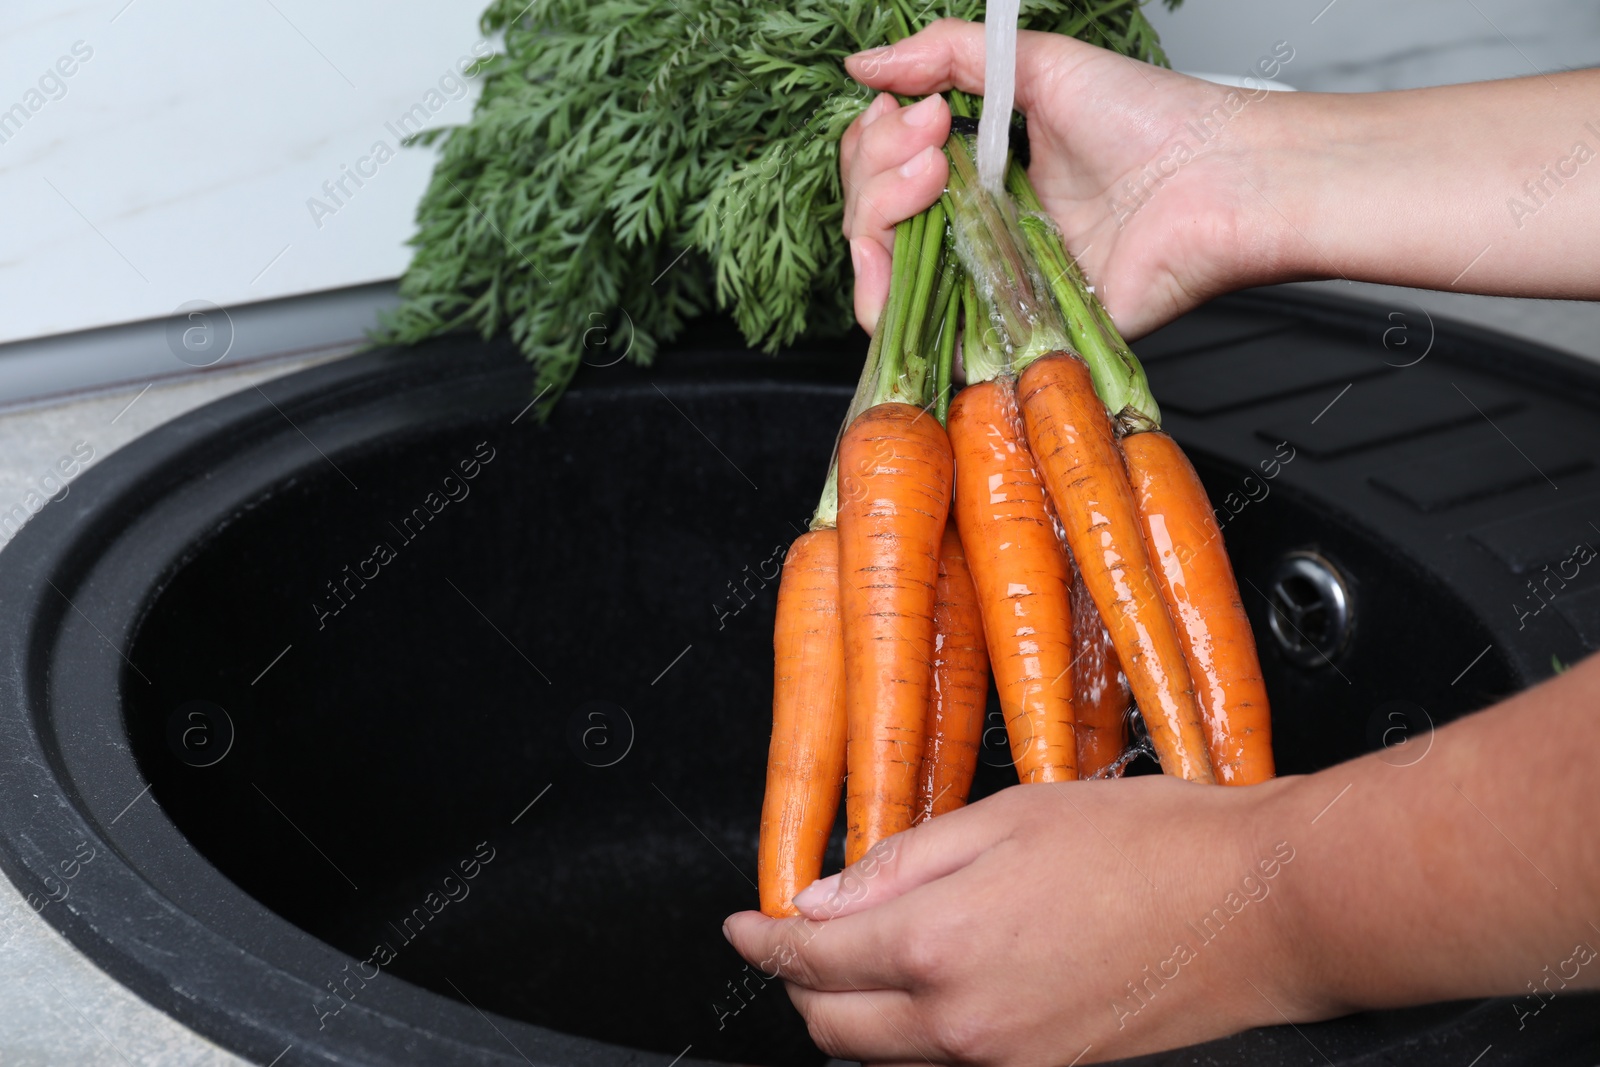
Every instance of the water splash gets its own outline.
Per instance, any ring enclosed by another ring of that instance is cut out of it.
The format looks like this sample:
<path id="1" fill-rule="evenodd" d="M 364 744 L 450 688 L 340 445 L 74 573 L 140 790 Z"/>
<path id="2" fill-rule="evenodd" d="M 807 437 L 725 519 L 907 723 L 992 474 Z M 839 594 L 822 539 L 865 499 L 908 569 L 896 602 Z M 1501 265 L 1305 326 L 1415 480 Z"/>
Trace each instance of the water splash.
<path id="1" fill-rule="evenodd" d="M 985 7 L 985 78 L 984 105 L 980 120 L 977 140 L 976 163 L 980 180 L 984 187 L 999 196 L 1003 189 L 1005 167 L 1009 144 L 1009 130 L 1015 92 L 1015 67 L 1019 0 L 987 0 Z"/>
<path id="2" fill-rule="evenodd" d="M 1115 778 L 1122 777 L 1128 765 L 1142 756 L 1147 756 L 1153 759 L 1157 758 L 1153 745 L 1148 738 L 1141 738 L 1113 762 L 1094 774 L 1089 776 L 1089 780 Z"/>

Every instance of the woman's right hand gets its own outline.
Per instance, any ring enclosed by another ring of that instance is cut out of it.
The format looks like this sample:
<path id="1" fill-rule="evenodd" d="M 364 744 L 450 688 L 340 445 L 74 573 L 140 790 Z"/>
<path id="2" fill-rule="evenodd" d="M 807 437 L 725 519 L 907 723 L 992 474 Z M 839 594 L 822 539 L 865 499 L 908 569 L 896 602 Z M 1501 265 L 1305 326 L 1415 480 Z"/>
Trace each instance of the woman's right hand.
<path id="1" fill-rule="evenodd" d="M 1284 279 L 1285 236 L 1294 228 L 1276 212 L 1271 170 L 1261 164 L 1264 120 L 1276 104 L 1267 90 L 1235 90 L 1138 62 L 1061 35 L 1023 31 L 1018 38 L 1016 105 L 1028 118 L 1033 186 L 1124 335 L 1139 337 L 1214 296 L 1243 286 Z M 844 229 L 856 268 L 856 316 L 870 333 L 886 299 L 894 225 L 934 203 L 944 186 L 948 164 L 939 148 L 949 131 L 949 111 L 937 98 L 901 109 L 889 93 L 917 96 L 957 89 L 980 95 L 984 89 L 984 33 L 982 25 L 947 18 L 894 45 L 852 56 L 845 67 L 861 83 L 885 91 L 845 133 L 840 149 L 845 195 Z"/>

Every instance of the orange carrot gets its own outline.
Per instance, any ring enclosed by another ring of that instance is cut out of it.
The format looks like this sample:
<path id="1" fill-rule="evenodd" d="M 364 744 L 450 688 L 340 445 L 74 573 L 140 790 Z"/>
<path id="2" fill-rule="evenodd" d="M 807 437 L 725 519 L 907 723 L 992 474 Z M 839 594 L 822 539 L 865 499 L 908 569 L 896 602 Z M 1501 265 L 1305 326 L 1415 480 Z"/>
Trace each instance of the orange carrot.
<path id="1" fill-rule="evenodd" d="M 1060 514 L 1070 550 L 1081 568 L 1088 589 L 1108 629 L 1164 771 L 1192 781 L 1215 782 L 1191 680 L 1176 628 L 1167 610 L 1144 538 L 1136 504 L 1104 404 L 1095 393 L 1087 366 L 1075 356 L 1058 352 L 1036 360 L 1021 374 L 1019 392 L 1029 440 L 1051 498 Z"/>
<path id="2" fill-rule="evenodd" d="M 838 603 L 839 538 L 834 528 L 811 530 L 794 541 L 786 557 L 779 588 L 774 643 L 775 654 L 773 720 L 758 856 L 760 906 L 764 914 L 774 917 L 797 915 L 791 899 L 820 876 L 827 845 L 836 817 L 845 773 L 846 729 L 844 695 L 843 640 Z"/>
<path id="3" fill-rule="evenodd" d="M 1128 685 L 1109 634 L 1084 583 L 1081 572 L 1074 566 L 1073 600 L 1074 654 L 1074 701 L 1077 714 L 1077 738 L 1080 775 L 1086 778 L 1101 773 L 1123 756 L 1128 745 L 1128 717 L 1131 701 Z"/>
<path id="4" fill-rule="evenodd" d="M 1156 563 L 1162 593 L 1174 621 L 1197 692 L 1210 757 L 1219 782 L 1230 785 L 1250 784 L 1271 778 L 1274 773 L 1269 705 L 1253 635 L 1209 500 L 1189 460 L 1171 437 L 1157 431 L 1124 437 L 1121 446 L 1149 549 Z"/>
<path id="5" fill-rule="evenodd" d="M 954 512 L 975 584 L 993 670 L 1019 779 L 1024 783 L 1070 780 L 1078 776 L 1072 693 L 1072 623 L 1069 570 L 1048 509 L 1044 489 L 1020 425 L 1013 380 L 1002 378 L 965 388 L 956 396 L 949 411 L 949 430 L 956 460 Z"/>
<path id="6" fill-rule="evenodd" d="M 978 601 L 962 543 L 954 525 L 947 523 L 941 549 L 934 616 L 935 636 L 932 695 L 925 720 L 926 737 L 919 782 L 917 810 L 919 821 L 965 806 L 974 778 L 987 703 L 989 664 Z"/>
<path id="7" fill-rule="evenodd" d="M 888 402 L 866 409 L 847 429 L 839 442 L 840 610 L 843 630 L 848 742 L 846 863 L 854 863 L 875 843 L 913 825 L 931 681 L 938 558 L 949 506 L 952 459 L 948 436 L 933 415 L 911 404 Z"/>

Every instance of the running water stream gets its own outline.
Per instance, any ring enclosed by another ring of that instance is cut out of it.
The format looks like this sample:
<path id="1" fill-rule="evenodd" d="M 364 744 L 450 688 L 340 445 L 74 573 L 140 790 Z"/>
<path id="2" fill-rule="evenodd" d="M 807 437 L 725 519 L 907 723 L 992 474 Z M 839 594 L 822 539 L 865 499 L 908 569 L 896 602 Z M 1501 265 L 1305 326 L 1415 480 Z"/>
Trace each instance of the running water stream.
<path id="1" fill-rule="evenodd" d="M 977 140 L 976 163 L 980 181 L 985 188 L 998 195 L 1003 190 L 1011 114 L 1014 100 L 1016 48 L 1019 0 L 987 0 L 985 7 L 985 77 L 984 100 Z"/>

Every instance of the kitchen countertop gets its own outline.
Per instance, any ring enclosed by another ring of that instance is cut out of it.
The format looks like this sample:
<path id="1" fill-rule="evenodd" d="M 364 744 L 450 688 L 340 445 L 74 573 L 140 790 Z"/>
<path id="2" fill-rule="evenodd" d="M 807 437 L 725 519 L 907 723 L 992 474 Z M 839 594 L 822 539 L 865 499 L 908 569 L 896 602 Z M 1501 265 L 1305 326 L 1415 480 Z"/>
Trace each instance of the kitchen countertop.
<path id="1" fill-rule="evenodd" d="M 129 1067 L 133 1065 L 184 1065 L 188 1067 L 244 1067 L 248 1062 L 220 1048 L 148 1004 L 100 970 L 66 941 L 24 898 L 10 880 L 0 877 L 0 1063 L 8 1067 Z M 62 458 L 90 456 L 90 466 L 158 425 L 220 397 L 347 353 L 349 349 L 308 358 L 286 359 L 232 371 L 212 372 L 161 384 L 137 385 L 29 410 L 0 414 L 0 517 L 18 504 L 28 508 L 62 487 L 49 481 Z M 11 544 L 8 528 L 0 524 L 0 552 Z"/>

